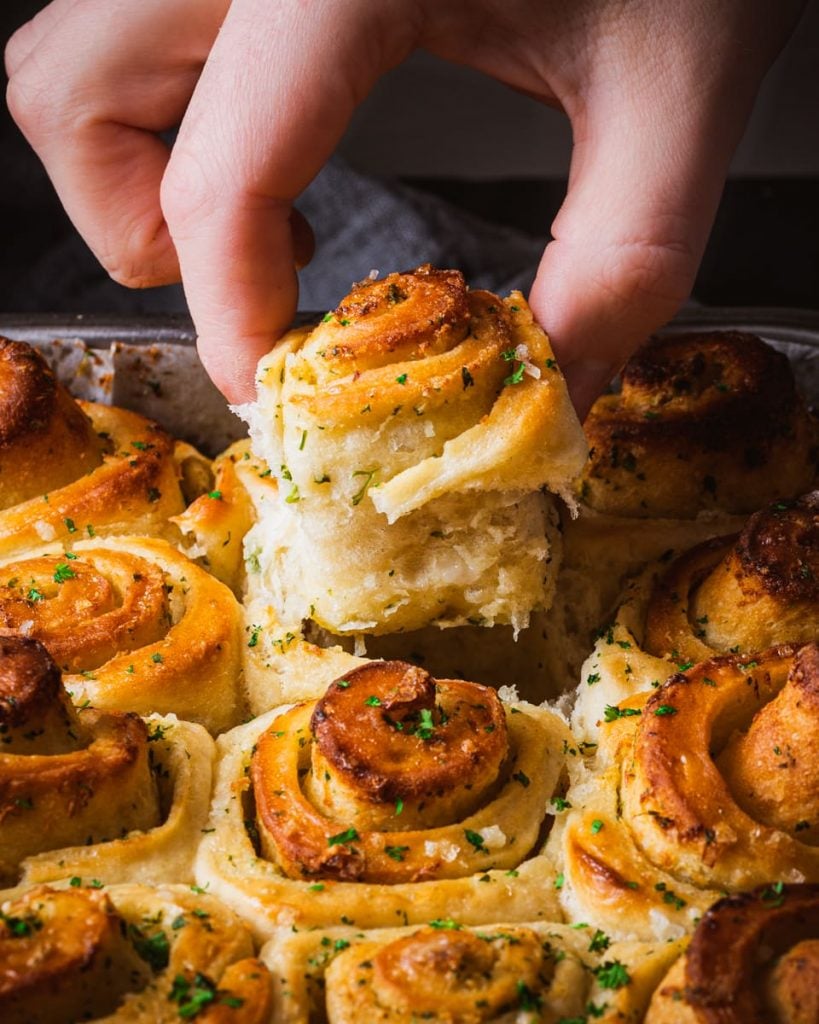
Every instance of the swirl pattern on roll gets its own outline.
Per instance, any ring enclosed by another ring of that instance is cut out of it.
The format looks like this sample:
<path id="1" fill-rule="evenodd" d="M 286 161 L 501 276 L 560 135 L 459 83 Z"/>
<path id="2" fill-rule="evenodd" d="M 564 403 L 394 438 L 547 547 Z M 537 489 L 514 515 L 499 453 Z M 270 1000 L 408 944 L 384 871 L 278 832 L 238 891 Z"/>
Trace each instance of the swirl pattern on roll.
<path id="1" fill-rule="evenodd" d="M 540 855 L 552 795 L 557 792 L 570 735 L 556 715 L 529 705 L 503 705 L 492 688 L 454 680 L 434 680 L 422 670 L 402 662 L 371 662 L 331 684 L 324 698 L 267 715 L 219 740 L 223 751 L 212 814 L 215 832 L 204 839 L 196 877 L 254 922 L 263 936 L 277 923 L 330 925 L 344 915 L 368 928 L 392 924 L 397 913 L 422 922 L 446 901 L 464 910 L 466 920 L 485 920 L 493 899 L 504 898 L 506 916 L 539 916 L 555 906 L 552 866 Z M 541 901 L 533 915 L 532 898 Z"/>
<path id="2" fill-rule="evenodd" d="M 278 484 L 278 498 L 248 538 L 248 547 L 258 549 L 262 573 L 259 584 L 288 630 L 309 618 L 334 633 L 381 633 L 439 625 L 511 623 L 523 628 L 532 609 L 547 606 L 552 598 L 555 566 L 548 561 L 556 532 L 551 505 L 541 488 L 567 494 L 585 459 L 585 443 L 547 339 L 518 292 L 503 301 L 487 292 L 468 290 L 460 273 L 426 268 L 359 284 L 319 326 L 290 332 L 258 366 L 258 403 L 245 409 L 256 454 L 265 459 Z"/>
<path id="3" fill-rule="evenodd" d="M 118 537 L 79 541 L 68 551 L 59 550 L 1 563 L 6 583 L 0 590 L 0 635 L 21 632 L 42 641 L 66 674 L 66 684 L 77 704 L 87 700 L 96 708 L 133 710 L 143 714 L 171 712 L 216 732 L 233 726 L 241 714 L 240 674 L 241 612 L 229 589 L 159 538 Z"/>
<path id="4" fill-rule="evenodd" d="M 810 489 L 816 477 L 816 428 L 796 388 L 788 359 L 755 336 L 736 332 L 713 332 L 706 334 L 671 335 L 650 340 L 625 364 L 620 394 L 600 397 L 587 418 L 585 428 L 592 452 L 582 483 L 583 502 L 599 512 L 648 518 L 693 518 L 703 509 L 751 513 L 766 502 L 791 497 Z"/>
<path id="5" fill-rule="evenodd" d="M 819 637 L 819 492 L 814 491 L 796 500 L 778 502 L 752 515 L 739 537 L 716 540 L 699 547 L 678 559 L 658 581 L 648 608 L 644 646 L 652 655 L 667 656 L 674 650 L 686 661 L 696 661 L 734 649 L 750 653 L 784 642 L 803 643 Z"/>
<path id="6" fill-rule="evenodd" d="M 367 933 L 344 927 L 296 934 L 282 932 L 262 948 L 261 955 L 272 971 L 278 994 L 276 1008 L 283 1024 L 298 1024 L 325 1019 L 341 1024 L 365 1020 L 370 1024 L 404 1024 L 423 1019 L 493 1024 L 510 1020 L 553 1021 L 585 1020 L 586 1015 L 607 1022 L 641 1019 L 653 989 L 680 951 L 680 944 L 612 943 L 607 935 L 584 924 L 576 927 L 550 922 L 496 923 L 486 928 L 467 928 L 448 916 L 421 928 L 390 928 Z"/>
<path id="7" fill-rule="evenodd" d="M 601 751 L 596 765 L 576 775 L 567 797 L 573 807 L 552 838 L 561 848 L 567 883 L 564 903 L 573 915 L 587 913 L 600 924 L 650 937 L 665 928 L 672 936 L 690 925 L 691 916 L 714 900 L 720 892 L 735 892 L 774 880 L 819 882 L 819 790 L 814 752 L 819 734 L 819 647 L 811 643 L 799 649 L 783 646 L 744 660 L 739 654 L 716 657 L 673 677 L 645 702 L 645 695 L 622 703 L 601 727 Z"/>
<path id="8" fill-rule="evenodd" d="M 3 386 L 0 416 L 0 557 L 12 557 L 54 540 L 68 544 L 81 537 L 134 533 L 152 536 L 179 536 L 168 518 L 182 512 L 185 503 L 180 486 L 180 461 L 204 461 L 187 446 L 178 447 L 160 427 L 136 413 L 88 402 L 75 401 L 57 381 L 42 357 L 27 344 L 0 339 L 0 382 Z"/>
<path id="9" fill-rule="evenodd" d="M 192 881 L 192 866 L 199 832 L 207 820 L 214 755 L 213 743 L 203 728 L 172 717 L 141 719 L 132 713 L 104 712 L 88 707 L 75 708 L 63 687 L 57 667 L 38 641 L 20 636 L 2 636 L 0 644 L 0 884 L 17 884 L 16 893 L 36 882 L 46 882 L 89 873 L 102 882 L 149 881 Z"/>
<path id="10" fill-rule="evenodd" d="M 87 888 L 79 878 L 67 890 L 38 887 L 3 905 L 0 921 L 0 1013 L 5 1024 L 36 1024 L 89 1019 L 138 1024 L 158 1024 L 192 1018 L 214 1024 L 228 1020 L 237 1024 L 268 1024 L 271 1014 L 272 998 L 269 972 L 254 956 L 249 934 L 234 915 L 209 896 L 194 894 L 183 886 Z"/>
<path id="11" fill-rule="evenodd" d="M 709 909 L 696 929 L 686 954 L 678 961 L 655 992 L 644 1024 L 808 1024 L 819 1019 L 819 885 L 788 885 L 774 882 L 753 892 L 725 898 Z"/>
<path id="12" fill-rule="evenodd" d="M 80 715 L 73 707 L 61 685 L 59 672 L 42 646 L 34 640 L 9 636 L 0 638 L 0 817 L 0 867 L 6 879 L 14 879 L 18 865 L 28 856 L 41 851 L 116 838 L 134 829 L 147 830 L 159 823 L 160 812 L 157 789 L 149 765 L 147 727 L 135 714 L 102 713 L 91 709 Z"/>
<path id="13" fill-rule="evenodd" d="M 699 545 L 665 565 L 650 569 L 628 586 L 612 627 L 603 630 L 581 674 L 587 685 L 581 685 L 572 725 L 580 734 L 594 733 L 607 707 L 615 706 L 627 697 L 660 684 L 676 669 L 685 669 L 720 654 L 741 653 L 750 659 L 758 652 L 780 644 L 799 645 L 819 638 L 819 492 L 812 492 L 792 501 L 778 501 L 752 515 L 739 535 L 717 538 Z"/>

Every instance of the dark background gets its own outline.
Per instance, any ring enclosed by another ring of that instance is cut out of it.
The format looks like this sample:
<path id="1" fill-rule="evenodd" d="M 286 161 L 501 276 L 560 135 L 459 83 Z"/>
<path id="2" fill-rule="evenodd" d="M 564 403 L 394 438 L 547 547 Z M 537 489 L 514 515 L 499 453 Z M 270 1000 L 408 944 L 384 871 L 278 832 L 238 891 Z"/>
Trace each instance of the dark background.
<path id="1" fill-rule="evenodd" d="M 561 117 L 465 69 L 451 68 L 422 53 L 382 82 L 356 117 L 339 150 L 345 164 L 365 174 L 399 181 L 492 224 L 515 228 L 523 237 L 544 239 L 565 193 L 570 137 Z M 706 304 L 787 306 L 819 309 L 819 3 L 812 2 L 792 42 L 771 72 L 732 170 L 694 292 L 695 299 Z M 0 312 L 142 312 L 184 310 L 181 288 L 131 292 L 110 281 L 75 233 L 38 162 L 3 107 L 0 117 L 0 205 L 4 242 L 0 250 Z M 0 40 L 5 41 L 15 28 L 44 5 L 33 0 L 5 0 L 0 11 Z M 384 249 L 375 265 L 387 270 L 403 267 L 401 252 Z M 319 246 L 315 271 L 321 270 L 323 233 L 333 229 L 312 214 Z M 460 257 L 456 238 L 446 250 L 453 263 Z"/>

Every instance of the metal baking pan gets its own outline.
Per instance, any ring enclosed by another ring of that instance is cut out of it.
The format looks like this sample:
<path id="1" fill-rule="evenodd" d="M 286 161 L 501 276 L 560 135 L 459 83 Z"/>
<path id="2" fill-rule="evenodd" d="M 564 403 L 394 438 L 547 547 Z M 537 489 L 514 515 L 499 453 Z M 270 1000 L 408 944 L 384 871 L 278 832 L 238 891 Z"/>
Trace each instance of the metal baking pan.
<path id="1" fill-rule="evenodd" d="M 189 441 L 208 454 L 215 454 L 246 433 L 245 425 L 233 413 L 206 374 L 196 354 L 194 327 L 186 315 L 123 316 L 105 315 L 24 315 L 0 314 L 0 335 L 29 342 L 41 349 L 59 377 L 77 397 L 114 404 L 140 412 L 158 421 L 174 435 Z M 819 402 L 819 311 L 773 308 L 691 307 L 686 308 L 665 330 L 671 332 L 733 329 L 753 332 L 785 351 L 794 365 L 801 389 L 811 402 Z M 322 312 L 301 312 L 294 321 L 297 325 L 319 320 Z"/>

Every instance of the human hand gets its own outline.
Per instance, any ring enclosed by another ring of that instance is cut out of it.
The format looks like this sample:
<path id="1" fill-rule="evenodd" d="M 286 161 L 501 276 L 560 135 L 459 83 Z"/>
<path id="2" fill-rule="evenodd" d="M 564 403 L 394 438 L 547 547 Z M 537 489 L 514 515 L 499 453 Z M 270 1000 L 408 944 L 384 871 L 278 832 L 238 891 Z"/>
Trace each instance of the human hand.
<path id="1" fill-rule="evenodd" d="M 344 4 L 267 0 L 55 0 L 11 39 L 6 51 L 9 108 L 43 161 L 70 216 L 109 273 L 119 282 L 137 287 L 170 283 L 182 275 L 203 361 L 219 387 L 235 402 L 252 397 L 254 365 L 291 321 L 298 293 L 294 264 L 309 258 L 311 243 L 306 225 L 292 218 L 292 203 L 329 157 L 356 107 L 379 77 L 419 45 L 457 63 L 468 64 L 568 114 L 575 134 L 569 189 L 530 295 L 534 313 L 550 334 L 581 415 L 640 340 L 671 317 L 691 289 L 729 164 L 762 77 L 797 20 L 803 0 L 565 0 L 344 0 Z M 158 134 L 180 124 L 172 153 Z"/>

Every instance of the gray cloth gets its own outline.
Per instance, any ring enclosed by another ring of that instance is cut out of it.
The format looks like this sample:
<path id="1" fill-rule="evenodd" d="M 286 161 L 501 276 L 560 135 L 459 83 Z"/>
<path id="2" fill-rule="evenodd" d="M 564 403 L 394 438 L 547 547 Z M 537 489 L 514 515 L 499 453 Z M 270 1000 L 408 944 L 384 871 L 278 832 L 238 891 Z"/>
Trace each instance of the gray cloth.
<path id="1" fill-rule="evenodd" d="M 381 273 L 409 269 L 426 262 L 442 267 L 462 269 L 470 285 L 506 293 L 513 288 L 529 291 L 546 239 L 533 239 L 516 230 L 486 222 L 452 206 L 436 196 L 398 183 L 377 180 L 354 171 L 337 158 L 329 163 L 296 204 L 311 223 L 316 234 L 317 250 L 313 263 L 300 274 L 300 309 L 329 309 L 348 291 L 352 282 L 364 278 L 373 268 Z"/>
<path id="2" fill-rule="evenodd" d="M 428 193 L 400 184 L 376 180 L 356 172 L 338 158 L 328 164 L 296 204 L 312 224 L 318 241 L 314 260 L 301 274 L 300 310 L 330 309 L 348 292 L 352 281 L 366 277 L 373 268 L 384 274 L 394 270 L 412 268 L 424 262 L 462 269 L 471 285 L 505 292 L 514 287 L 529 288 L 544 244 L 514 230 L 485 222 Z M 73 234 L 45 245 L 30 267 L 24 268 L 15 284 L 15 295 L 6 298 L 5 309 L 19 311 L 154 313 L 186 311 L 184 296 L 180 286 L 133 291 L 113 283 L 78 236 Z"/>

